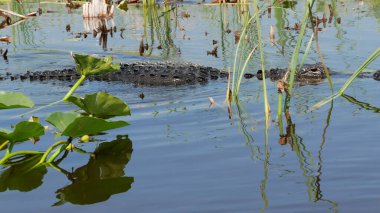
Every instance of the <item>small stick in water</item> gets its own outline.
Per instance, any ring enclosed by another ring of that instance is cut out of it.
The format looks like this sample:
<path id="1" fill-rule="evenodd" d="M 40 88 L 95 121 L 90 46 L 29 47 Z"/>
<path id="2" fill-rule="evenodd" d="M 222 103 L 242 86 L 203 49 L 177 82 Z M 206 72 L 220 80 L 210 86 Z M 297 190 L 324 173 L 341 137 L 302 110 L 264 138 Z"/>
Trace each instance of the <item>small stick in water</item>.
<path id="1" fill-rule="evenodd" d="M 140 56 L 143 56 L 144 52 L 144 44 L 143 39 L 141 39 L 139 49 Z"/>
<path id="2" fill-rule="evenodd" d="M 271 46 L 274 46 L 275 44 L 275 34 L 274 30 L 275 32 L 273 25 L 271 25 L 270 30 L 270 40 Z"/>
<path id="3" fill-rule="evenodd" d="M 213 98 L 212 97 L 208 97 L 210 102 L 209 108 L 210 107 L 211 107 L 215 105 L 215 102 Z"/>

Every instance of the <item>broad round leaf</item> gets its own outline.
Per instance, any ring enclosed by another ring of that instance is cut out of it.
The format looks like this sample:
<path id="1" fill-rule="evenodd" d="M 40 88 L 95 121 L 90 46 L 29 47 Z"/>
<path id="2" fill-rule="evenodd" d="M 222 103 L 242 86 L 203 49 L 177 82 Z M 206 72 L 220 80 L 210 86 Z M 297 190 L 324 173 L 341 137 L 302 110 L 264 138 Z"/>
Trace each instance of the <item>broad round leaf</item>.
<path id="1" fill-rule="evenodd" d="M 122 0 L 124 1 L 121 1 L 117 7 L 118 8 L 124 11 L 127 11 L 128 9 L 128 1 L 126 0 Z"/>
<path id="2" fill-rule="evenodd" d="M 0 91 L 0 109 L 22 108 L 30 108 L 34 106 L 34 104 L 28 97 L 21 93 L 17 92 L 10 92 Z"/>
<path id="3" fill-rule="evenodd" d="M 77 118 L 69 125 L 67 127 L 62 133 L 62 135 L 72 137 L 76 137 L 86 135 L 91 135 L 101 133 L 101 132 L 126 126 L 128 125 L 128 123 L 123 121 L 107 121 L 103 119 L 91 117 L 80 117 L 78 118 Z"/>
<path id="4" fill-rule="evenodd" d="M 100 118 L 105 118 L 105 119 L 117 116 L 123 116 L 131 114 L 128 105 L 118 98 L 104 92 L 99 92 L 89 95 L 87 95 L 82 99 L 72 96 L 66 101 L 68 101 L 76 105 L 82 109 L 88 114 Z"/>
<path id="5" fill-rule="evenodd" d="M 10 141 L 13 142 L 20 142 L 28 140 L 31 138 L 36 138 L 41 136 L 44 135 L 44 128 L 41 124 L 34 122 L 23 121 L 16 124 L 16 125 L 13 132 L 9 133 L 5 132 L 0 132 L 0 136 L 1 138 L 5 138 Z"/>
<path id="6" fill-rule="evenodd" d="M 110 72 L 119 71 L 120 69 L 120 64 L 116 63 L 112 63 L 112 57 L 108 56 L 103 59 L 94 57 L 90 55 L 74 54 L 73 53 L 73 57 L 75 61 L 77 67 L 77 71 L 86 76 L 93 75 L 101 74 Z"/>
<path id="7" fill-rule="evenodd" d="M 68 98 L 66 101 L 72 103 L 76 105 L 80 108 L 84 110 L 86 109 L 85 105 L 83 103 L 81 98 L 79 97 L 73 96 L 73 95 L 69 97 Z"/>
<path id="8" fill-rule="evenodd" d="M 73 112 L 57 112 L 50 114 L 45 120 L 57 128 L 61 131 L 64 131 L 76 118 L 80 117 L 80 114 Z"/>

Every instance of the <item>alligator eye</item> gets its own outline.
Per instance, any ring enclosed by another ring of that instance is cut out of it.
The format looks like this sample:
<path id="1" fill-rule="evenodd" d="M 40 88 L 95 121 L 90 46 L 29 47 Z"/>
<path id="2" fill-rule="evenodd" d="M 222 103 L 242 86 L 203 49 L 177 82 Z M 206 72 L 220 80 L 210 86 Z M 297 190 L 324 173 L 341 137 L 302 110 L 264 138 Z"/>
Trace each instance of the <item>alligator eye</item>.
<path id="1" fill-rule="evenodd" d="M 312 73 L 313 72 L 317 72 L 318 70 L 318 68 L 311 68 Z"/>

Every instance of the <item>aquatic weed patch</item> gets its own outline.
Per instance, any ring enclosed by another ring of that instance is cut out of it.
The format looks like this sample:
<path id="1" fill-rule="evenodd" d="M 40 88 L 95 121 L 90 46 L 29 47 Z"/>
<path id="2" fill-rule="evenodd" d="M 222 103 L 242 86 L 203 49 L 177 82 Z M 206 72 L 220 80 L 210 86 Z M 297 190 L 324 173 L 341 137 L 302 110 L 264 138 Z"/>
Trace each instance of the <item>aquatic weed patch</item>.
<path id="1" fill-rule="evenodd" d="M 86 151 L 79 147 L 97 135 L 104 134 L 110 130 L 124 127 L 130 124 L 122 120 L 110 120 L 119 116 L 130 116 L 131 112 L 128 105 L 118 98 L 104 92 L 98 92 L 81 97 L 71 96 L 80 84 L 80 79 L 66 96 L 67 103 L 77 107 L 71 112 L 55 112 L 46 117 L 45 121 L 51 124 L 55 129 L 55 137 L 49 140 L 50 146 L 45 150 L 19 150 L 15 151 L 19 144 L 31 141 L 36 144 L 42 136 L 46 135 L 48 127 L 37 118 L 32 116 L 29 120 L 19 122 L 11 129 L 0 129 L 0 148 L 2 155 L 0 163 L 5 168 L 0 175 L 0 191 L 10 190 L 29 191 L 38 187 L 42 184 L 42 180 L 49 166 L 67 176 L 71 180 L 76 180 L 72 184 L 57 190 L 57 197 L 60 201 L 53 205 L 60 205 L 66 202 L 70 202 L 74 204 L 89 204 L 106 200 L 113 194 L 120 193 L 128 190 L 133 182 L 133 177 L 124 177 L 123 169 L 130 159 L 132 148 L 132 144 L 127 135 L 116 136 L 116 139 L 110 142 L 103 142 L 92 152 Z M 77 63 L 77 68 L 81 73 L 84 79 L 91 75 L 118 70 L 116 64 L 112 62 L 112 58 L 100 59 L 85 55 L 73 55 Z M 4 110 L 18 108 L 32 108 L 35 104 L 27 97 L 21 93 L 0 91 L 0 108 Z M 73 172 L 66 171 L 58 166 L 73 151 L 90 157 L 89 163 Z M 105 165 L 114 165 L 110 176 L 105 176 L 100 172 L 100 168 Z M 25 178 L 29 179 L 27 184 Z M 82 168 L 86 168 L 84 173 Z M 87 178 L 87 174 L 92 176 Z"/>

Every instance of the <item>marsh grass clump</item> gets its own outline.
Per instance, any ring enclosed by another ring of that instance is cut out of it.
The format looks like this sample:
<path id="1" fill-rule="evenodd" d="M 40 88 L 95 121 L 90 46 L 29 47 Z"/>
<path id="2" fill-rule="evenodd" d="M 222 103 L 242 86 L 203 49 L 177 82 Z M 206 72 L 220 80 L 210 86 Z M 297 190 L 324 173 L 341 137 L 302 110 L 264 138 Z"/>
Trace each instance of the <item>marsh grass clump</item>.
<path id="1" fill-rule="evenodd" d="M 334 89 L 330 74 L 324 62 L 324 58 L 318 40 L 319 23 L 327 24 L 328 21 L 330 24 L 335 16 L 335 23 L 339 25 L 339 18 L 337 13 L 335 4 L 329 5 L 329 19 L 324 12 L 322 18 L 313 15 L 314 0 L 306 0 L 305 3 L 303 16 L 299 24 L 297 24 L 298 37 L 294 48 L 292 54 L 288 70 L 284 77 L 277 82 L 278 91 L 277 120 L 280 125 L 280 132 L 282 132 L 282 117 L 284 112 L 286 119 L 290 114 L 290 104 L 293 92 L 296 77 L 305 63 L 312 45 L 315 44 L 315 48 L 320 60 L 324 74 L 327 78 L 332 94 Z M 230 94 L 227 90 L 226 96 L 226 100 L 235 100 L 238 96 L 240 85 L 248 63 L 252 60 L 252 55 L 258 51 L 260 55 L 260 59 L 259 63 L 262 71 L 260 75 L 263 81 L 263 93 L 266 121 L 269 120 L 270 109 L 267 96 L 265 64 L 265 59 L 263 51 L 263 43 L 262 39 L 260 18 L 266 9 L 263 6 L 259 9 L 257 0 L 253 0 L 253 4 L 254 12 L 251 16 L 246 13 L 242 30 L 235 34 L 235 39 L 237 44 L 233 66 L 231 86 L 231 93 L 232 99 L 228 99 Z M 342 96 L 345 90 L 352 82 L 364 69 L 368 65 L 380 55 L 380 47 L 359 67 L 338 92 L 314 105 L 311 110 L 316 109 L 337 97 Z M 276 45 L 274 39 L 273 25 L 270 30 L 269 39 L 272 45 Z M 300 55 L 305 36 L 310 37 L 302 54 L 301 60 Z M 248 42 L 246 38 L 249 32 L 253 32 L 254 35 Z M 274 6 L 269 3 L 268 8 L 282 6 L 277 4 Z"/>

